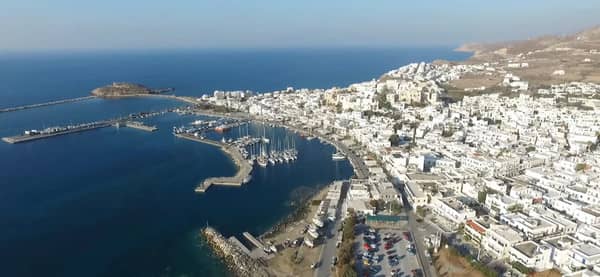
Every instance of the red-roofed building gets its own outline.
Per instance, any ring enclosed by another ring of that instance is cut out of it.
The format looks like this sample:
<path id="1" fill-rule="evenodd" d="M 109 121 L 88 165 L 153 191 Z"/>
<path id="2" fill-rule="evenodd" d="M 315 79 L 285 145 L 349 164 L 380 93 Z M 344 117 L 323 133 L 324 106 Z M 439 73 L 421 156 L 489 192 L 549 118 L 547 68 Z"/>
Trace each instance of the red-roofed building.
<path id="1" fill-rule="evenodd" d="M 465 235 L 468 235 L 473 240 L 478 243 L 481 242 L 482 238 L 484 237 L 486 232 L 489 227 L 490 226 L 486 227 L 485 225 L 474 220 L 466 220 L 464 229 Z"/>

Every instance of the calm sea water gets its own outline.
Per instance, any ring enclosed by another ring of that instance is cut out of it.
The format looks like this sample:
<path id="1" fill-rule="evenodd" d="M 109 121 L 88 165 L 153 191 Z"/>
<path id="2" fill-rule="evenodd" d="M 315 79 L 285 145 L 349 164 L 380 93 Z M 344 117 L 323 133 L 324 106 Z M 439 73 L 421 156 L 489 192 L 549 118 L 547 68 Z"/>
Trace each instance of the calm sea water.
<path id="1" fill-rule="evenodd" d="M 198 230 L 207 223 L 216 227 L 226 235 L 238 235 L 245 230 L 258 235 L 293 210 L 292 203 L 298 194 L 317 189 L 336 179 L 346 179 L 353 173 L 348 162 L 333 162 L 330 157 L 334 149 L 315 140 L 307 141 L 280 128 L 265 128 L 275 138 L 294 137 L 301 154 L 296 163 L 254 170 L 252 182 L 240 188 L 213 187 L 204 195 L 194 194 L 193 188 L 206 177 L 235 174 L 235 166 L 222 152 L 210 146 L 175 138 L 170 132 L 172 127 L 188 123 L 200 117 L 169 114 L 147 120 L 148 124 L 156 124 L 161 130 L 151 133 L 125 128 L 108 128 L 16 145 L 0 144 L 0 276 L 222 276 L 227 274 L 223 266 L 198 238 Z M 0 107 L 5 107 L 87 95 L 91 89 L 115 81 L 133 81 L 156 87 L 175 87 L 180 95 L 197 95 L 217 89 L 248 89 L 263 91 L 292 87 L 324 87 L 339 86 L 376 77 L 386 71 L 410 62 L 440 58 L 461 60 L 466 55 L 443 49 L 380 49 L 376 50 L 315 50 L 164 52 L 127 53 L 27 54 L 0 57 Z M 0 136 L 14 135 L 28 129 L 103 119 L 136 112 L 179 106 L 178 102 L 161 99 L 136 99 L 108 100 L 96 99 L 87 101 L 16 112 L 0 114 Z M 251 125 L 250 133 L 262 132 L 261 126 Z M 234 130 L 225 136 L 235 136 L 238 131 Z"/>

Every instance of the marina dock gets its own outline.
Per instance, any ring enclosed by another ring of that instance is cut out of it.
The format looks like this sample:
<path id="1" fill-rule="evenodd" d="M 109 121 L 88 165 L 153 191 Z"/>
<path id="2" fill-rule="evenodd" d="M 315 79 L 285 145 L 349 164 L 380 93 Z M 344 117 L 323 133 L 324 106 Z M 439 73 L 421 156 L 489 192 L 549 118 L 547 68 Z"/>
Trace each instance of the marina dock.
<path id="1" fill-rule="evenodd" d="M 285 128 L 303 135 L 310 136 L 317 135 L 318 138 L 336 148 L 337 151 L 343 153 L 347 157 L 353 168 L 355 174 L 358 179 L 364 179 L 368 178 L 369 174 L 368 168 L 365 164 L 363 159 L 359 157 L 354 153 L 347 147 L 340 142 L 326 137 L 321 135 L 320 136 L 312 132 L 301 127 L 287 124 L 280 122 L 269 122 L 267 121 L 254 119 L 254 121 L 259 122 L 263 124 L 273 124 L 277 126 Z"/>
<path id="2" fill-rule="evenodd" d="M 233 159 L 238 168 L 238 171 L 236 175 L 231 177 L 216 177 L 208 178 L 201 183 L 196 187 L 195 192 L 204 193 L 213 185 L 236 186 L 240 186 L 247 181 L 252 171 L 252 167 L 244 158 L 240 152 L 236 147 L 223 143 L 195 136 L 192 134 L 181 133 L 183 134 L 175 134 L 177 137 L 199 142 L 219 147 Z"/>

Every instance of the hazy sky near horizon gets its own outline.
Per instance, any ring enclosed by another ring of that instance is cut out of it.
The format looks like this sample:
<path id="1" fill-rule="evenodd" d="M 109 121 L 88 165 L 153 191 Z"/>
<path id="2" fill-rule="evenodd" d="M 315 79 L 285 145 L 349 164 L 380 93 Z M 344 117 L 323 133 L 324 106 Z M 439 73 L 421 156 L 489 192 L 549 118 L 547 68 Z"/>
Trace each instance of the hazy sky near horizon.
<path id="1" fill-rule="evenodd" d="M 169 1 L 147 0 L 104 0 L 100 1 L 70 0 L 0 0 L 0 49 L 9 50 L 77 49 L 202 48 L 276 48 L 369 46 L 374 47 L 403 46 L 456 46 L 466 42 L 485 42 L 522 39 L 545 34 L 564 34 L 600 24 L 600 1 L 596 0 L 510 0 L 494 1 L 472 0 L 422 0 L 418 1 L 384 0 L 373 1 L 363 0 L 212 0 L 177 0 Z"/>

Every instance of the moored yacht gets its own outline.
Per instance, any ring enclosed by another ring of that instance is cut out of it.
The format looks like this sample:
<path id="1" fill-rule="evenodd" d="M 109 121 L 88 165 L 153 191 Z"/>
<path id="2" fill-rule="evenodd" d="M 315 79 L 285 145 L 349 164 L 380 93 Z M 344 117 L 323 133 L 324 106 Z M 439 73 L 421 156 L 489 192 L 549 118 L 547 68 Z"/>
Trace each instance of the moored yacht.
<path id="1" fill-rule="evenodd" d="M 264 156 L 259 156 L 257 159 L 257 163 L 262 167 L 266 167 L 268 165 L 268 161 L 266 157 Z"/>
<path id="2" fill-rule="evenodd" d="M 332 160 L 344 160 L 346 158 L 345 155 L 344 156 L 341 152 L 337 152 L 333 154 L 332 155 Z"/>

